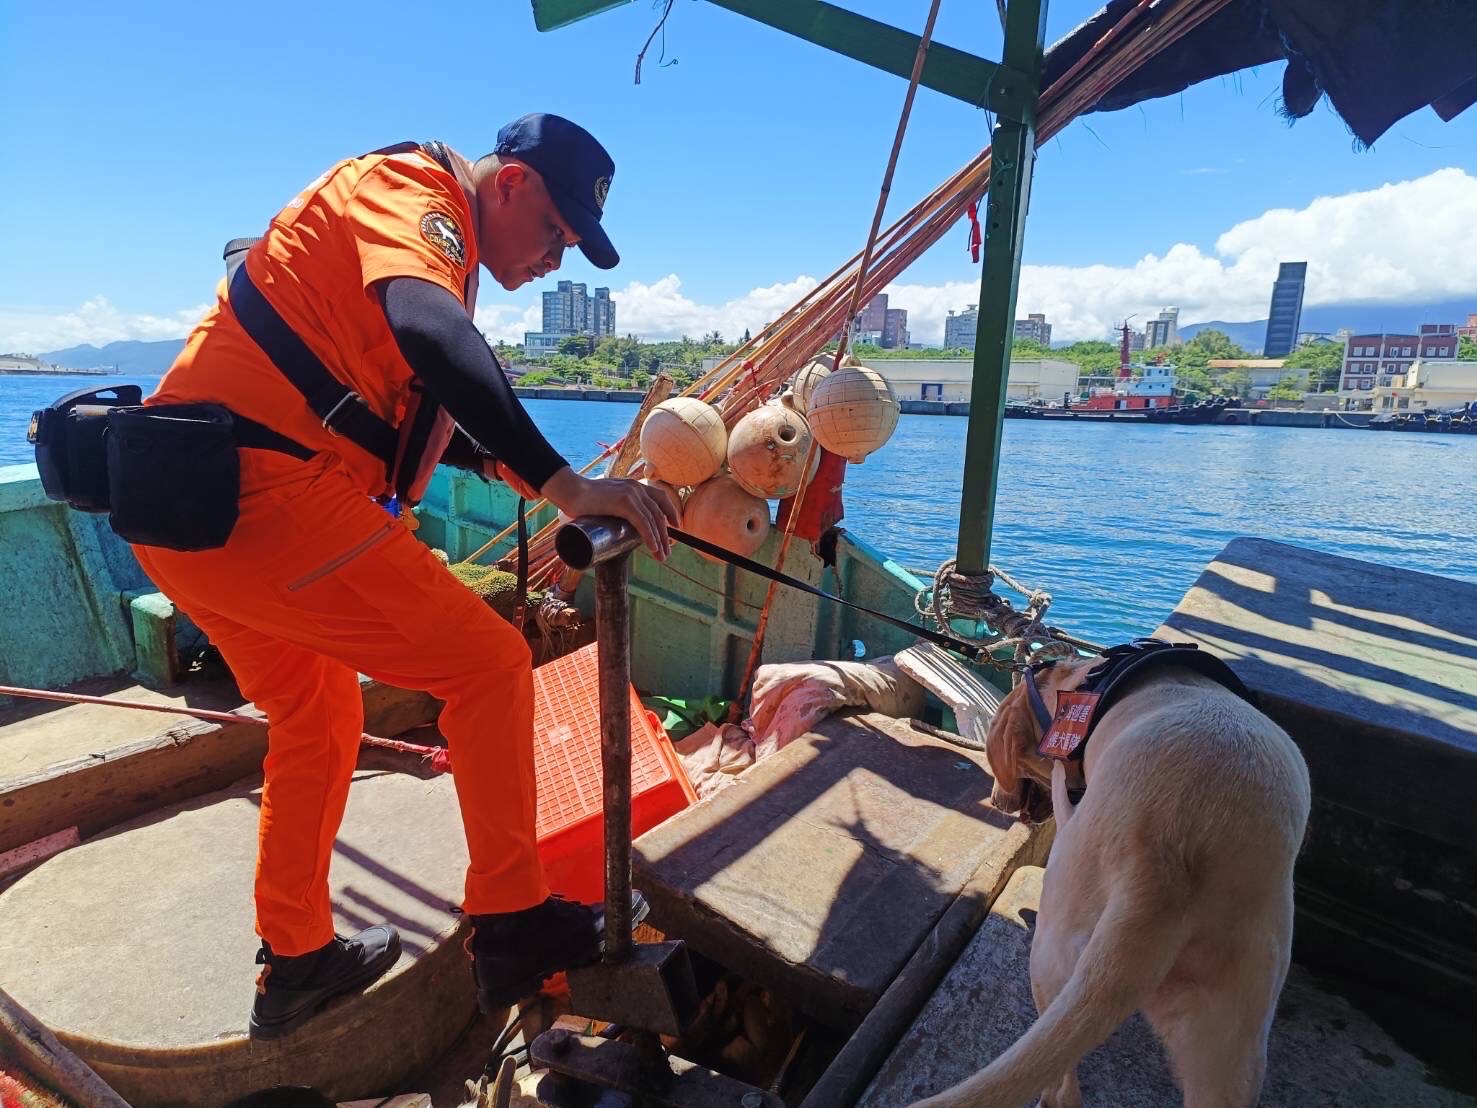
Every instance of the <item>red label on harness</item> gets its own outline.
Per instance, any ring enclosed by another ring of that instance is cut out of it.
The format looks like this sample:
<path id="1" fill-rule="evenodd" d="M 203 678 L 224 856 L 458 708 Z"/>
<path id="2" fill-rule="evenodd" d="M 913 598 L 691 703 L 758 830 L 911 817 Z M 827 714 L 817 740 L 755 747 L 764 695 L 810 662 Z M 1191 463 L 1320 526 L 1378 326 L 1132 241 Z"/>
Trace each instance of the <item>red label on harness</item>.
<path id="1" fill-rule="evenodd" d="M 1086 738 L 1099 698 L 1099 693 L 1078 691 L 1059 693 L 1056 713 L 1051 725 L 1042 738 L 1037 750 L 1041 755 L 1058 760 L 1069 759 Z"/>

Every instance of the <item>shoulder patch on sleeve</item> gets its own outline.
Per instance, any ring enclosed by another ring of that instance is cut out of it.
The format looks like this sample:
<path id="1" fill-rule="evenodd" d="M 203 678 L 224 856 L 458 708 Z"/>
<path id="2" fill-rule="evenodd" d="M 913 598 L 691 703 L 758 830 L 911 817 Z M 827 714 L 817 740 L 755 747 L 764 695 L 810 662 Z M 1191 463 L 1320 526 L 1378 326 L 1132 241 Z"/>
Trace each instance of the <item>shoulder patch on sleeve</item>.
<path id="1" fill-rule="evenodd" d="M 423 237 L 459 267 L 464 267 L 466 263 L 466 253 L 463 233 L 455 219 L 450 215 L 442 211 L 433 209 L 425 214 L 420 221 L 420 227 Z"/>

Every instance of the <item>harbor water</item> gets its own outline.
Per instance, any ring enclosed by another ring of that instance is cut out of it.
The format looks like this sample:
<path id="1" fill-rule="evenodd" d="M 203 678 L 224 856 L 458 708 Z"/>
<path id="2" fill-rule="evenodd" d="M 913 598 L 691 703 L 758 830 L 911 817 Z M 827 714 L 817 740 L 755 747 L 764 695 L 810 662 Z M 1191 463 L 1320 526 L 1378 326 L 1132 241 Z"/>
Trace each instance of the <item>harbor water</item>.
<path id="1" fill-rule="evenodd" d="M 1051 622 L 1097 642 L 1115 642 L 1152 632 L 1229 538 L 1257 536 L 1402 568 L 1477 581 L 1477 510 L 1472 476 L 1477 467 L 1477 436 L 1228 426 L 1197 427 L 1060 424 L 1007 421 L 992 560 L 1016 576 L 1055 595 Z M 846 473 L 844 526 L 906 567 L 931 572 L 954 553 L 966 419 L 905 414 L 888 446 Z M 636 411 L 630 404 L 533 400 L 526 407 L 556 447 L 578 466 L 624 433 Z M 133 382 L 152 389 L 155 379 L 0 376 L 0 466 L 33 460 L 24 436 L 30 411 L 75 388 Z"/>

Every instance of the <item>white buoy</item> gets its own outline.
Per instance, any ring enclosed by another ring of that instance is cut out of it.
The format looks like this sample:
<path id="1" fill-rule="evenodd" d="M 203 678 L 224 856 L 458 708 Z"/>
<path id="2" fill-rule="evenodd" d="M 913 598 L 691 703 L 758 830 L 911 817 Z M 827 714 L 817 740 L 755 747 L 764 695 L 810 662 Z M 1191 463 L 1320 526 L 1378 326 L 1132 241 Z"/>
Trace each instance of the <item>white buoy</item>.
<path id="1" fill-rule="evenodd" d="M 858 464 L 888 441 L 899 419 L 899 404 L 889 383 L 876 371 L 861 365 L 847 366 L 824 377 L 815 387 L 806 410 L 807 418 L 816 440 L 827 450 Z"/>
<path id="2" fill-rule="evenodd" d="M 694 397 L 675 397 L 658 404 L 648 415 L 641 428 L 640 439 L 641 454 L 655 477 L 675 486 L 696 486 L 716 474 L 725 459 L 727 435 L 721 416 L 715 408 Z"/>
<path id="3" fill-rule="evenodd" d="M 812 435 L 804 416 L 782 403 L 769 403 L 743 416 L 730 432 L 727 450 L 728 471 L 748 493 L 767 499 L 783 499 L 792 495 L 799 489 L 806 460 L 811 449 Z"/>
<path id="4" fill-rule="evenodd" d="M 678 511 L 679 521 L 682 517 L 684 498 L 684 490 L 669 483 L 653 477 L 641 478 L 641 483 L 650 487 L 662 490 L 669 494 Z"/>
<path id="5" fill-rule="evenodd" d="M 769 505 L 766 501 L 744 490 L 732 476 L 723 473 L 696 487 L 689 493 L 684 509 L 684 529 L 692 534 L 740 555 L 751 556 L 759 550 L 769 533 L 770 525 Z"/>

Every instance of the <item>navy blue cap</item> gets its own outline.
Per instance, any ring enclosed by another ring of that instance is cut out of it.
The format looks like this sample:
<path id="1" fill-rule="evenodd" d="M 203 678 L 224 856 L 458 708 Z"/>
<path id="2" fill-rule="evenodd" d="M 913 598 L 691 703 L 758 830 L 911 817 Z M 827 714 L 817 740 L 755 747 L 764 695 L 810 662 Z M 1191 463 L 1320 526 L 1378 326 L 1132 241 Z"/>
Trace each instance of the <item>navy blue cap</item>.
<path id="1" fill-rule="evenodd" d="M 594 137 L 573 122 L 553 114 L 533 113 L 507 124 L 498 133 L 495 154 L 515 158 L 526 163 L 540 174 L 559 212 L 579 237 L 578 247 L 594 265 L 604 270 L 618 265 L 619 256 L 601 225 L 604 204 L 614 172 L 613 160 Z"/>

